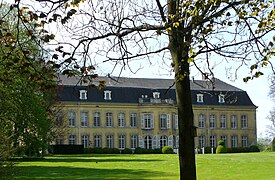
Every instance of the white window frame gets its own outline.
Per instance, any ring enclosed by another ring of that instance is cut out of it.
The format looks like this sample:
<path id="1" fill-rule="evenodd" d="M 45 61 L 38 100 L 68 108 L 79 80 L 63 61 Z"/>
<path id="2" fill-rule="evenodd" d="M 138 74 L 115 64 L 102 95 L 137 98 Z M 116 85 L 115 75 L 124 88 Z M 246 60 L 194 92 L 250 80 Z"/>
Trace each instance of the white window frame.
<path id="1" fill-rule="evenodd" d="M 232 137 L 231 135 L 231 147 L 233 148 L 237 148 L 238 146 L 238 136 L 237 135 L 233 135 Z"/>
<path id="2" fill-rule="evenodd" d="M 230 120 L 230 125 L 231 129 L 237 129 L 238 126 L 238 122 L 237 115 L 231 115 Z"/>
<path id="3" fill-rule="evenodd" d="M 144 148 L 147 149 L 152 149 L 153 145 L 153 141 L 152 143 L 153 140 L 151 136 L 148 135 L 144 137 Z"/>
<path id="4" fill-rule="evenodd" d="M 84 100 L 88 99 L 87 98 L 87 90 L 79 90 L 79 99 Z"/>
<path id="5" fill-rule="evenodd" d="M 94 138 L 94 147 L 97 148 L 101 148 L 102 144 L 101 146 L 101 135 L 95 135 Z"/>
<path id="6" fill-rule="evenodd" d="M 242 136 L 242 147 L 248 147 L 248 136 L 244 135 L 246 136 Z"/>
<path id="7" fill-rule="evenodd" d="M 76 135 L 69 135 L 68 140 L 68 144 L 71 145 L 75 145 L 76 143 Z"/>
<path id="8" fill-rule="evenodd" d="M 111 100 L 112 99 L 111 95 L 111 91 L 110 90 L 106 90 L 105 92 L 104 90 L 104 99 L 107 100 Z"/>
<path id="9" fill-rule="evenodd" d="M 131 135 L 131 149 L 134 149 L 138 147 L 138 136 L 136 135 Z"/>
<path id="10" fill-rule="evenodd" d="M 197 102 L 199 103 L 203 103 L 204 102 L 203 95 L 204 94 L 197 94 Z"/>
<path id="11" fill-rule="evenodd" d="M 177 131 L 178 127 L 178 114 L 175 114 L 173 115 L 174 119 L 174 129 L 176 129 Z"/>
<path id="12" fill-rule="evenodd" d="M 137 113 L 131 113 L 130 116 L 130 127 L 137 127 Z"/>
<path id="13" fill-rule="evenodd" d="M 216 147 L 216 136 L 213 135 L 209 137 L 210 147 Z"/>
<path id="14" fill-rule="evenodd" d="M 153 98 L 155 99 L 159 99 L 160 97 L 160 92 L 153 92 Z"/>
<path id="15" fill-rule="evenodd" d="M 86 111 L 82 112 L 81 113 L 81 118 L 80 116 L 81 120 L 81 127 L 88 127 L 89 117 L 88 112 L 84 112 Z"/>
<path id="16" fill-rule="evenodd" d="M 248 128 L 248 120 L 247 115 L 241 115 L 241 128 L 246 129 L 244 128 Z"/>
<path id="17" fill-rule="evenodd" d="M 221 114 L 220 117 L 220 128 L 224 128 L 222 129 L 226 128 L 227 123 L 226 122 L 226 115 L 225 114 Z"/>
<path id="18" fill-rule="evenodd" d="M 219 94 L 218 98 L 218 102 L 221 103 L 225 103 L 225 95 L 221 94 Z"/>
<path id="19" fill-rule="evenodd" d="M 109 148 L 114 148 L 114 141 L 113 137 L 114 139 L 113 135 L 107 135 L 106 138 L 106 147 Z"/>
<path id="20" fill-rule="evenodd" d="M 199 147 L 202 147 L 200 148 L 205 147 L 205 136 L 203 135 L 201 135 L 198 137 L 199 141 Z"/>
<path id="21" fill-rule="evenodd" d="M 82 145 L 84 145 L 84 148 L 88 148 L 89 146 L 89 135 L 82 135 L 81 138 Z"/>
<path id="22" fill-rule="evenodd" d="M 142 113 L 141 128 L 144 129 L 153 129 L 154 127 L 154 114 L 152 113 Z"/>
<path id="23" fill-rule="evenodd" d="M 227 146 L 227 136 L 226 135 L 222 135 L 221 138 L 221 140 L 223 140 L 226 148 Z"/>
<path id="24" fill-rule="evenodd" d="M 109 112 L 107 112 L 106 115 L 106 127 L 113 127 L 113 113 Z"/>
<path id="25" fill-rule="evenodd" d="M 205 119 L 206 116 L 203 114 L 199 114 L 198 121 L 198 128 L 205 128 L 205 121 L 206 117 Z"/>
<path id="26" fill-rule="evenodd" d="M 69 111 L 68 114 L 68 126 L 71 127 L 75 127 L 76 125 L 76 112 L 72 111 Z"/>
<path id="27" fill-rule="evenodd" d="M 120 112 L 119 114 L 118 112 L 118 127 L 125 127 L 125 113 Z"/>
<path id="28" fill-rule="evenodd" d="M 160 143 L 159 142 L 160 145 L 161 150 L 163 147 L 168 145 L 168 137 L 164 135 L 162 137 L 161 135 L 159 141 Z"/>
<path id="29" fill-rule="evenodd" d="M 124 140 L 126 139 L 125 136 L 126 135 L 119 135 L 118 140 L 118 148 L 121 149 L 125 149 L 126 146 L 125 145 L 126 141 Z"/>
<path id="30" fill-rule="evenodd" d="M 216 115 L 214 114 L 210 114 L 209 117 L 209 128 L 215 128 L 216 126 Z"/>
<path id="31" fill-rule="evenodd" d="M 160 118 L 159 116 L 160 120 L 160 129 L 167 129 L 167 114 L 160 114 Z"/>
<path id="32" fill-rule="evenodd" d="M 94 112 L 93 115 L 93 126 L 96 127 L 100 127 L 101 125 L 101 117 L 100 112 Z"/>

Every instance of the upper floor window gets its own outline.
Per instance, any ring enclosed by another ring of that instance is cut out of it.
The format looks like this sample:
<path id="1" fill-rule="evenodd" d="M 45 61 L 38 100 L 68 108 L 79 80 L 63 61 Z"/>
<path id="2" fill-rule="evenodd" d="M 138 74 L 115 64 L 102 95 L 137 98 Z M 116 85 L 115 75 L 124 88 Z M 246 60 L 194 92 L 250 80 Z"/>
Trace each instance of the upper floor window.
<path id="1" fill-rule="evenodd" d="M 111 100 L 111 91 L 107 90 L 105 91 L 104 92 L 104 99 L 107 100 Z"/>
<path id="2" fill-rule="evenodd" d="M 69 127 L 75 127 L 76 123 L 76 113 L 72 111 L 69 111 L 68 114 L 68 123 Z"/>
<path id="3" fill-rule="evenodd" d="M 88 127 L 88 112 L 81 112 L 81 126 L 84 127 Z"/>
<path id="4" fill-rule="evenodd" d="M 231 118 L 231 127 L 232 129 L 236 129 L 237 127 L 237 116 L 236 115 L 232 115 Z"/>
<path id="5" fill-rule="evenodd" d="M 158 99 L 160 98 L 160 93 L 158 92 L 153 92 L 153 98 Z"/>
<path id="6" fill-rule="evenodd" d="M 112 115 L 113 117 L 112 113 L 108 112 L 107 114 L 106 112 L 106 127 L 112 127 L 113 125 L 113 120 Z"/>
<path id="7" fill-rule="evenodd" d="M 100 120 L 101 122 L 100 117 L 100 112 L 94 112 L 93 118 L 94 120 L 94 124 L 93 122 L 95 128 L 96 127 L 100 127 L 101 125 L 101 124 Z"/>
<path id="8" fill-rule="evenodd" d="M 173 113 L 173 124 L 174 126 L 173 127 L 174 129 L 178 129 L 178 114 Z"/>
<path id="9" fill-rule="evenodd" d="M 197 94 L 197 102 L 202 103 L 203 101 L 203 94 Z"/>
<path id="10" fill-rule="evenodd" d="M 141 126 L 142 129 L 153 129 L 154 127 L 154 118 L 153 113 L 142 113 Z"/>
<path id="11" fill-rule="evenodd" d="M 88 99 L 87 98 L 87 90 L 80 90 L 79 93 L 80 93 L 80 97 L 78 97 L 82 100 Z"/>
<path id="12" fill-rule="evenodd" d="M 215 128 L 216 126 L 216 116 L 213 114 L 212 113 L 209 117 L 209 127 L 211 128 Z"/>
<path id="13" fill-rule="evenodd" d="M 226 95 L 220 94 L 218 97 L 219 104 L 220 103 L 225 103 L 225 98 L 224 100 L 225 96 Z"/>
<path id="14" fill-rule="evenodd" d="M 130 127 L 137 127 L 137 114 L 135 113 L 131 113 L 130 118 Z"/>
<path id="15" fill-rule="evenodd" d="M 123 113 L 118 113 L 118 127 L 124 127 L 125 125 L 125 114 Z"/>
<path id="16" fill-rule="evenodd" d="M 227 115 L 224 114 L 220 115 L 220 128 L 226 128 L 226 116 Z"/>
<path id="17" fill-rule="evenodd" d="M 168 114 L 161 114 L 160 117 L 160 129 L 166 129 L 170 128 L 170 115 Z"/>
<path id="18" fill-rule="evenodd" d="M 198 125 L 199 128 L 204 128 L 205 126 L 205 115 L 204 114 L 200 114 L 199 116 Z"/>
<path id="19" fill-rule="evenodd" d="M 247 116 L 245 115 L 241 115 L 241 128 L 247 128 L 248 126 Z"/>

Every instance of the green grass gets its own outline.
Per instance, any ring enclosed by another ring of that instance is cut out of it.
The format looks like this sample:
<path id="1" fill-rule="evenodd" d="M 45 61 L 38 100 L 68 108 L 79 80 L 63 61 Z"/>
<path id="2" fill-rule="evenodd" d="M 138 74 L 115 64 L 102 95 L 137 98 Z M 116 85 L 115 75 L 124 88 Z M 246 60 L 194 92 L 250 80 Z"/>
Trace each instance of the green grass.
<path id="1" fill-rule="evenodd" d="M 178 156 L 174 154 L 139 155 L 93 155 L 84 155 L 58 156 L 46 157 L 44 160 L 19 162 L 16 166 L 16 175 L 15 179 L 94 179 L 98 179 L 102 180 L 107 179 L 161 179 L 170 180 L 179 179 L 179 175 Z M 198 180 L 216 180 L 220 179 L 231 180 L 275 180 L 275 153 L 247 153 L 245 154 L 214 154 L 196 155 L 197 173 Z"/>

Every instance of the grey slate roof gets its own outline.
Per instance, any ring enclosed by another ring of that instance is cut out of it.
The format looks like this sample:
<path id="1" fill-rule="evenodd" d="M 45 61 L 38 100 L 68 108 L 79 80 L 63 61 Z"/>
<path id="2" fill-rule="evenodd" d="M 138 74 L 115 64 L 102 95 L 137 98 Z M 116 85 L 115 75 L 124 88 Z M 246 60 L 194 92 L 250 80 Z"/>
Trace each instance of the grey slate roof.
<path id="1" fill-rule="evenodd" d="M 153 92 L 160 92 L 160 99 L 171 99 L 175 100 L 176 96 L 174 87 L 170 88 L 174 81 L 171 79 L 158 79 L 136 78 L 126 78 L 120 77 L 117 81 L 111 78 L 105 77 L 100 77 L 99 80 L 105 80 L 107 84 L 104 88 L 100 91 L 95 88 L 88 87 L 88 84 L 79 84 L 79 78 L 73 77 L 68 78 L 65 76 L 61 75 L 59 83 L 60 85 L 59 93 L 59 97 L 61 101 L 73 102 L 95 102 L 102 103 L 106 102 L 113 103 L 139 103 L 139 99 L 144 95 L 148 95 L 148 98 L 153 98 Z M 192 99 L 193 105 L 218 106 L 243 106 L 256 107 L 251 100 L 246 92 L 238 88 L 228 84 L 218 79 L 215 79 L 214 90 L 212 82 L 200 80 L 191 81 L 191 87 Z M 84 90 L 84 89 L 88 91 L 87 100 L 79 100 L 79 90 Z M 104 90 L 110 90 L 112 93 L 112 100 L 104 100 Z M 218 103 L 218 97 L 219 93 L 225 95 L 225 103 Z M 204 99 L 203 103 L 197 102 L 197 94 L 204 94 Z M 94 83 L 98 83 L 98 79 Z"/>

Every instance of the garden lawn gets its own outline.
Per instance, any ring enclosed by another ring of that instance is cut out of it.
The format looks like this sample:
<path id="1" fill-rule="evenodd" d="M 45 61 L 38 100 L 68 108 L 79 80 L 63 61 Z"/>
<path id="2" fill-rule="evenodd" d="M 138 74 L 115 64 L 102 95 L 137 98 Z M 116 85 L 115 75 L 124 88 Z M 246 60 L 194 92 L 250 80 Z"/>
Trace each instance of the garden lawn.
<path id="1" fill-rule="evenodd" d="M 98 179 L 102 180 L 107 179 L 137 179 L 158 179 L 173 180 L 179 179 L 179 173 L 178 156 L 175 154 L 158 154 L 136 155 L 107 155 L 87 154 L 85 155 L 58 155 L 44 158 L 44 160 L 30 161 L 25 160 L 16 164 L 16 174 L 15 179 L 88 179 Z M 198 180 L 216 180 L 220 179 L 227 180 L 271 180 L 275 179 L 275 153 L 244 153 L 242 154 L 214 154 L 196 155 L 197 173 Z"/>

